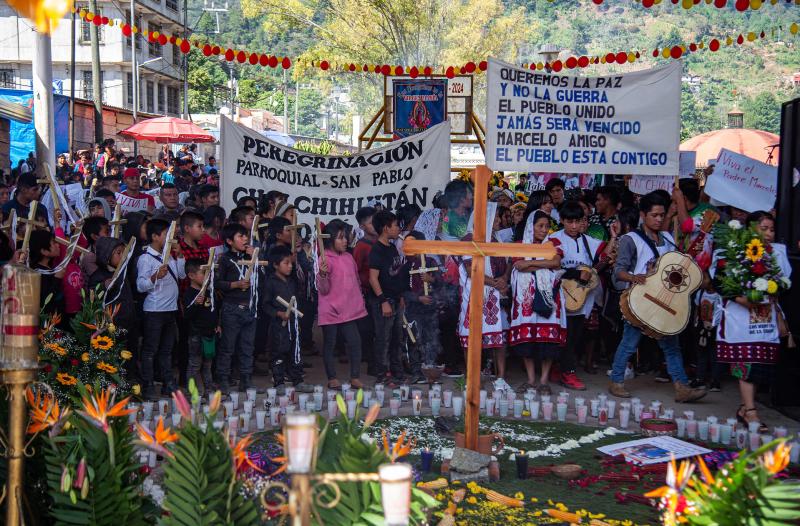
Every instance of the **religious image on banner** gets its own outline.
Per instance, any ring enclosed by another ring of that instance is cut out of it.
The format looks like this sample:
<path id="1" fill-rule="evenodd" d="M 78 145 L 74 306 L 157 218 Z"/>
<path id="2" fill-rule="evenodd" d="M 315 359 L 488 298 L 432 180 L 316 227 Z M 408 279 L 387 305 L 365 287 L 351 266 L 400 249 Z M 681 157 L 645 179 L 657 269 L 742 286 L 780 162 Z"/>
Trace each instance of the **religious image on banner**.
<path id="1" fill-rule="evenodd" d="M 424 79 L 422 80 L 394 80 L 393 115 L 393 136 L 395 140 L 416 134 L 444 121 L 446 117 L 447 79 Z"/>

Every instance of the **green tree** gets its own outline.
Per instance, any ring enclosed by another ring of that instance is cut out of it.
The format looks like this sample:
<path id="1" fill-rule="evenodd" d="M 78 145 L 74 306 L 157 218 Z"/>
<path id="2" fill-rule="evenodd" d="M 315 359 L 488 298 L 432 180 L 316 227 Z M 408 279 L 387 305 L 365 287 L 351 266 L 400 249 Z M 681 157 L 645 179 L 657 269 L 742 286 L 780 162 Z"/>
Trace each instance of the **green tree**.
<path id="1" fill-rule="evenodd" d="M 215 113 L 218 108 L 218 91 L 226 86 L 227 76 L 218 62 L 213 61 L 203 56 L 199 50 L 193 49 L 189 55 L 188 92 L 190 113 Z"/>
<path id="2" fill-rule="evenodd" d="M 681 94 L 681 142 L 694 136 L 719 128 L 720 123 L 713 109 L 698 102 L 698 98 L 687 86 L 683 86 Z"/>
<path id="3" fill-rule="evenodd" d="M 763 92 L 752 98 L 745 99 L 742 104 L 742 110 L 744 114 L 745 127 L 749 128 L 762 130 L 777 134 L 780 130 L 781 103 L 773 93 L 769 92 Z"/>

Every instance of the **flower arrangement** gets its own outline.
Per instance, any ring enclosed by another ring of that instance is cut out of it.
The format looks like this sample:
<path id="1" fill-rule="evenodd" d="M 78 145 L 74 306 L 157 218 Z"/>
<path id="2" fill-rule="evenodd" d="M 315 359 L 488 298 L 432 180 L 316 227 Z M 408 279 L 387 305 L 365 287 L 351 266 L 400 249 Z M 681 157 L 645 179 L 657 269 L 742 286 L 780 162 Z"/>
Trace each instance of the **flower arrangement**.
<path id="1" fill-rule="evenodd" d="M 90 385 L 97 384 L 103 388 L 114 388 L 118 394 L 124 396 L 137 391 L 136 386 L 130 386 L 125 377 L 125 362 L 132 358 L 132 353 L 125 348 L 123 331 L 117 329 L 112 322 L 117 310 L 102 308 L 103 292 L 92 292 L 84 296 L 82 310 L 70 321 L 75 334 L 64 332 L 56 327 L 62 321 L 58 312 L 46 319 L 39 335 L 40 346 L 39 355 L 40 367 L 39 380 L 51 386 L 58 400 L 63 404 L 80 399 L 79 384 Z"/>
<path id="2" fill-rule="evenodd" d="M 777 526 L 795 524 L 800 520 L 800 500 L 796 497 L 800 489 L 800 483 L 780 481 L 775 477 L 788 466 L 790 447 L 784 438 L 766 445 L 751 453 L 742 453 L 735 460 L 721 467 L 715 478 L 702 459 L 698 457 L 696 465 L 689 461 L 684 461 L 679 465 L 671 461 L 664 486 L 645 495 L 659 500 L 659 506 L 662 511 L 662 523 L 666 526 L 681 524 L 700 525 L 761 524 Z M 694 473 L 697 468 L 700 475 Z"/>
<path id="3" fill-rule="evenodd" d="M 718 248 L 715 254 L 718 258 L 716 265 L 721 294 L 726 297 L 744 296 L 753 303 L 762 303 L 766 297 L 775 295 L 791 287 L 791 281 L 781 273 L 780 268 L 774 256 L 771 245 L 765 242 L 759 233 L 753 227 L 745 228 L 737 220 L 732 220 L 725 224 L 717 224 L 714 235 Z"/>

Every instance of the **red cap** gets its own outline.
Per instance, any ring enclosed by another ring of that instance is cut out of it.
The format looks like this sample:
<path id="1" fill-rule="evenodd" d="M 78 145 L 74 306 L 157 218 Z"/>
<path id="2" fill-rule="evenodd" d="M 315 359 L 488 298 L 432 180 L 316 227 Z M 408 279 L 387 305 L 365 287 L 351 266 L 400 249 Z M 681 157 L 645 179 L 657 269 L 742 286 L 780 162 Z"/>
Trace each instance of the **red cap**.
<path id="1" fill-rule="evenodd" d="M 139 177 L 140 174 L 138 169 L 133 167 L 129 167 L 124 170 L 123 175 L 123 180 L 124 178 L 135 177 Z"/>

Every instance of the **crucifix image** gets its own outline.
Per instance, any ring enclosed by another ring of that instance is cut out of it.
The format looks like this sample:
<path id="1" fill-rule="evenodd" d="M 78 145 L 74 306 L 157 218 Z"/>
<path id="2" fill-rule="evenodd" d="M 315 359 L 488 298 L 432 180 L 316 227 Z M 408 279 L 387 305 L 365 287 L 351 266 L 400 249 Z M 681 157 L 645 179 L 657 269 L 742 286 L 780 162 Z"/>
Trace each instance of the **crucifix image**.
<path id="1" fill-rule="evenodd" d="M 402 246 L 405 255 L 433 254 L 460 256 L 471 256 L 471 275 L 472 283 L 469 302 L 469 330 L 467 354 L 467 374 L 466 379 L 467 397 L 465 415 L 465 445 L 468 449 L 477 450 L 477 443 L 479 423 L 480 385 L 480 373 L 481 363 L 485 268 L 485 256 L 510 257 L 533 257 L 545 259 L 553 258 L 557 252 L 551 243 L 529 245 L 514 243 L 500 243 L 488 242 L 490 233 L 486 232 L 487 195 L 486 189 L 492 173 L 486 166 L 480 166 L 471 174 L 475 185 L 474 196 L 474 228 L 473 241 L 426 241 L 407 238 Z"/>
<path id="2" fill-rule="evenodd" d="M 121 205 L 117 203 L 114 208 L 113 218 L 109 223 L 111 226 L 111 237 L 120 238 L 121 234 L 121 225 L 126 224 L 127 220 L 122 218 L 121 209 Z"/>
<path id="3" fill-rule="evenodd" d="M 426 282 L 425 276 L 430 273 L 440 270 L 440 267 L 426 267 L 426 262 L 424 253 L 419 255 L 420 261 L 420 267 L 414 270 L 408 272 L 412 275 L 417 274 L 421 275 L 422 279 L 423 288 L 424 296 L 429 296 L 429 284 L 427 280 Z"/>

